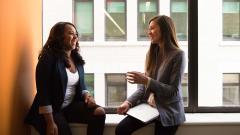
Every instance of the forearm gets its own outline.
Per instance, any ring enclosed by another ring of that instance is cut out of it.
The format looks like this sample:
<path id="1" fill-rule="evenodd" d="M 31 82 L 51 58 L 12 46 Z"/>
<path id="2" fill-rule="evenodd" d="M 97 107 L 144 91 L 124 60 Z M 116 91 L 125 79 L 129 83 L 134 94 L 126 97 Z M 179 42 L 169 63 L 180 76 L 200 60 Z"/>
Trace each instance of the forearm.
<path id="1" fill-rule="evenodd" d="M 46 106 L 40 106 L 39 109 L 39 114 L 42 114 L 44 117 L 46 124 L 50 124 L 54 123 L 54 121 L 52 113 L 53 112 L 52 107 L 53 106 L 50 105 Z"/>
<path id="2" fill-rule="evenodd" d="M 151 79 L 149 85 L 149 87 L 151 91 L 152 92 L 161 97 L 161 96 L 168 97 L 172 97 L 176 95 L 177 95 L 178 91 L 179 92 L 177 84 L 173 84 L 171 85 L 160 82 L 156 80 Z"/>
<path id="3" fill-rule="evenodd" d="M 144 85 L 140 84 L 138 84 L 138 88 L 131 96 L 127 98 L 127 101 L 131 103 L 131 106 L 135 106 L 140 99 L 142 99 L 145 93 L 145 90 Z"/>
<path id="4" fill-rule="evenodd" d="M 51 113 L 46 113 L 44 114 L 43 114 L 45 121 L 47 125 L 50 124 L 56 123 L 54 121 L 53 114 Z"/>

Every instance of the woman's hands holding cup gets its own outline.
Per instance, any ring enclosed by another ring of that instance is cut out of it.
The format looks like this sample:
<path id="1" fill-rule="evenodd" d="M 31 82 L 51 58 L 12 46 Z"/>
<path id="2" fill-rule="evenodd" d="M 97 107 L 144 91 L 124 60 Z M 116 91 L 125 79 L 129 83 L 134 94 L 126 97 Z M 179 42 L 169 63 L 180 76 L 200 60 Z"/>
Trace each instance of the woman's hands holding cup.
<path id="1" fill-rule="evenodd" d="M 130 71 L 132 72 L 127 72 L 126 76 L 128 76 L 126 78 L 129 83 L 136 84 L 145 84 L 146 85 L 148 81 L 148 77 L 143 73 L 135 71 Z"/>

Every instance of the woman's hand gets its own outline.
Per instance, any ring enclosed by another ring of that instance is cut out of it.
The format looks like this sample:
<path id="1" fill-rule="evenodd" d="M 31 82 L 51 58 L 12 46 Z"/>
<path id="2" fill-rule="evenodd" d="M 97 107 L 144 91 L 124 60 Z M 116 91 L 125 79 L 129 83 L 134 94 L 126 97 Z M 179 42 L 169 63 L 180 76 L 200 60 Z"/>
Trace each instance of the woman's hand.
<path id="1" fill-rule="evenodd" d="M 154 97 L 154 93 L 151 92 L 147 101 L 149 105 L 153 106 L 151 107 L 156 107 L 156 105 Z"/>
<path id="2" fill-rule="evenodd" d="M 126 101 L 122 103 L 117 109 L 117 113 L 123 115 L 124 113 L 125 115 L 128 110 L 129 110 L 130 106 L 128 102 L 129 101 Z"/>
<path id="3" fill-rule="evenodd" d="M 89 108 L 95 107 L 96 105 L 96 103 L 93 97 L 88 93 L 86 93 L 85 96 L 85 102 Z"/>
<path id="4" fill-rule="evenodd" d="M 56 122 L 49 122 L 51 123 L 47 123 L 47 135 L 58 135 L 58 129 L 56 124 L 54 123 Z"/>
<path id="5" fill-rule="evenodd" d="M 54 121 L 52 113 L 45 113 L 44 116 L 46 124 L 46 135 L 58 135 L 58 128 L 55 122 Z"/>
<path id="6" fill-rule="evenodd" d="M 146 85 L 148 81 L 148 77 L 143 73 L 135 71 L 131 71 L 133 72 L 127 72 L 126 76 L 127 74 L 127 77 L 126 78 L 129 83 L 136 84 L 137 83 L 138 84 L 142 84 Z"/>

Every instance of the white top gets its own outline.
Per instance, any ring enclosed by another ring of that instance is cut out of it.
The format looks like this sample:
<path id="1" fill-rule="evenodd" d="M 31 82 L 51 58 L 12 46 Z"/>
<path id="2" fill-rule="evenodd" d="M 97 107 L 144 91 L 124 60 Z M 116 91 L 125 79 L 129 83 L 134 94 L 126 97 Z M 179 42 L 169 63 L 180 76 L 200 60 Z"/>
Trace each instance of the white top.
<path id="1" fill-rule="evenodd" d="M 72 101 L 76 93 L 76 86 L 79 80 L 79 75 L 77 70 L 75 73 L 70 72 L 69 69 L 66 68 L 67 75 L 68 79 L 66 90 L 66 91 L 63 104 L 62 103 L 62 108 L 63 108 L 69 105 Z"/>

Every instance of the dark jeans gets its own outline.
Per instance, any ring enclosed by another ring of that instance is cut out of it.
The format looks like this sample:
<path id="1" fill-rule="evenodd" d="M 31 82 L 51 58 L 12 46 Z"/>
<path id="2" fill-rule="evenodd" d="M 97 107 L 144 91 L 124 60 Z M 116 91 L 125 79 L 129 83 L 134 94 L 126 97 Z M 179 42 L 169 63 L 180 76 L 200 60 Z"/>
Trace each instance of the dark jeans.
<path id="1" fill-rule="evenodd" d="M 100 116 L 93 115 L 94 111 L 98 106 L 97 106 L 94 108 L 87 108 L 87 106 L 83 103 L 85 102 L 77 102 L 70 104 L 68 107 L 64 108 L 61 112 L 57 113 L 53 113 L 54 120 L 58 128 L 58 134 L 61 135 L 72 135 L 70 128 L 68 124 L 71 123 L 83 123 L 88 124 L 87 131 L 87 135 L 103 135 L 104 128 L 105 122 L 105 115 L 98 115 Z M 45 135 L 46 133 L 46 125 L 44 117 L 41 117 L 40 119 L 33 123 L 33 125 L 35 128 L 40 134 L 41 135 Z"/>
<path id="2" fill-rule="evenodd" d="M 134 118 L 130 116 L 128 116 L 120 122 L 117 126 L 115 132 L 116 135 L 130 135 L 135 131 L 153 122 L 155 122 L 155 135 L 175 135 L 176 132 L 178 128 L 178 124 L 177 126 L 172 126 L 166 127 L 162 126 L 161 122 L 156 120 L 155 120 L 151 122 L 146 124 L 137 119 Z"/>

